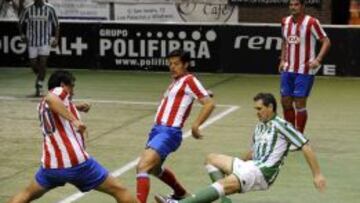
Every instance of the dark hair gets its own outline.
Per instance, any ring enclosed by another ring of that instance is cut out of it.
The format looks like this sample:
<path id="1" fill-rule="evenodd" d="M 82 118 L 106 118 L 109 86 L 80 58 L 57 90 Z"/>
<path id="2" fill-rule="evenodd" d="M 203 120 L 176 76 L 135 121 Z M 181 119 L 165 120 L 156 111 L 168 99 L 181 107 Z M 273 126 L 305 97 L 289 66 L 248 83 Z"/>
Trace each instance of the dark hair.
<path id="1" fill-rule="evenodd" d="M 190 52 L 182 50 L 183 49 L 178 49 L 171 51 L 167 56 L 167 58 L 176 57 L 180 57 L 180 60 L 184 63 L 189 63 L 190 61 Z"/>
<path id="2" fill-rule="evenodd" d="M 273 94 L 269 93 L 259 93 L 252 99 L 255 101 L 262 100 L 263 103 L 267 108 L 271 103 L 273 107 L 273 112 L 276 112 L 277 110 L 277 103 L 275 97 L 274 98 Z"/>
<path id="3" fill-rule="evenodd" d="M 51 75 L 48 81 L 48 90 L 50 90 L 54 88 L 62 86 L 61 85 L 61 83 L 71 86 L 75 84 L 74 83 L 76 79 L 69 71 L 63 70 L 57 70 Z"/>
<path id="4" fill-rule="evenodd" d="M 305 0 L 298 0 L 302 6 L 303 5 L 305 4 Z M 292 0 L 289 0 L 289 4 L 290 2 Z"/>

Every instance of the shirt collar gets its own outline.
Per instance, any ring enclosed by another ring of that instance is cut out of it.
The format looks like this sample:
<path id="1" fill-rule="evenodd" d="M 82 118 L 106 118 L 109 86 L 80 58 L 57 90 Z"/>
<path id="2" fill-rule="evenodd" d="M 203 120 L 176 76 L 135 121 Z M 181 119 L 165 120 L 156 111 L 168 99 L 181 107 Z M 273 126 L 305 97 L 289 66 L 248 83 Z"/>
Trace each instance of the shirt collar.
<path id="1" fill-rule="evenodd" d="M 269 123 L 269 122 L 273 120 L 277 117 L 277 113 L 273 113 L 275 114 L 268 120 L 263 122 L 264 125 L 265 123 L 265 125 Z"/>
<path id="2" fill-rule="evenodd" d="M 291 18 L 292 23 L 297 24 L 301 24 L 303 21 L 305 17 L 305 15 L 303 14 L 299 15 L 296 22 L 293 16 Z"/>

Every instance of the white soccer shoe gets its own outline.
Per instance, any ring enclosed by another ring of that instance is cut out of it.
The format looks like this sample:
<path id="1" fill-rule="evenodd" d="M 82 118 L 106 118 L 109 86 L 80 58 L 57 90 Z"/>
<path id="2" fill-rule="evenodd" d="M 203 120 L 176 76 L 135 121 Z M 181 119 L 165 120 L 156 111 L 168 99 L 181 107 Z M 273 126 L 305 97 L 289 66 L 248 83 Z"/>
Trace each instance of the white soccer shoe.
<path id="1" fill-rule="evenodd" d="M 178 203 L 178 201 L 164 196 L 158 194 L 157 193 L 154 197 L 157 203 Z"/>

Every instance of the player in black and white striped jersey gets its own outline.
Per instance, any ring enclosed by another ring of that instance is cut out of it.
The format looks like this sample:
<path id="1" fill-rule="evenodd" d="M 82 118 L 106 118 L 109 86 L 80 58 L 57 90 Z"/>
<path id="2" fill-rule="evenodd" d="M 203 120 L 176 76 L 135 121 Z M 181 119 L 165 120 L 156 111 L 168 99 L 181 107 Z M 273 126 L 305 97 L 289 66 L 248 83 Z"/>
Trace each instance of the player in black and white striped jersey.
<path id="1" fill-rule="evenodd" d="M 30 62 L 32 68 L 37 77 L 35 85 L 36 91 L 35 96 L 41 96 L 43 92 L 43 82 L 45 78 L 46 72 L 46 65 L 50 50 L 50 46 L 55 47 L 57 46 L 59 37 L 59 24 L 57 15 L 54 8 L 51 4 L 44 2 L 44 0 L 34 0 L 34 2 L 26 7 L 20 17 L 19 26 L 20 34 L 23 40 L 27 43 Z M 53 34 L 55 36 L 54 40 L 50 40 Z"/>

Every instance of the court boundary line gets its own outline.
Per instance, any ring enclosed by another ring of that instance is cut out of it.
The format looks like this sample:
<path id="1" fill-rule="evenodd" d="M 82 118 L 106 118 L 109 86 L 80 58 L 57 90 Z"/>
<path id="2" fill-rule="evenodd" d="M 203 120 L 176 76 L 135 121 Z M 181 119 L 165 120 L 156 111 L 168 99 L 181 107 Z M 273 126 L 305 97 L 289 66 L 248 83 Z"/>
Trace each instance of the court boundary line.
<path id="1" fill-rule="evenodd" d="M 81 98 L 79 99 L 75 99 L 72 101 L 80 101 L 97 103 L 112 104 L 134 105 L 151 105 L 151 106 L 160 104 L 158 103 L 160 102 L 150 102 L 152 101 L 145 102 L 126 100 L 113 100 L 111 99 L 107 100 L 103 100 L 91 98 Z M 40 101 L 40 98 L 28 98 L 24 97 L 6 96 L 0 96 L 0 101 Z M 221 107 L 233 107 L 237 105 L 225 104 L 216 104 L 216 106 Z"/>

